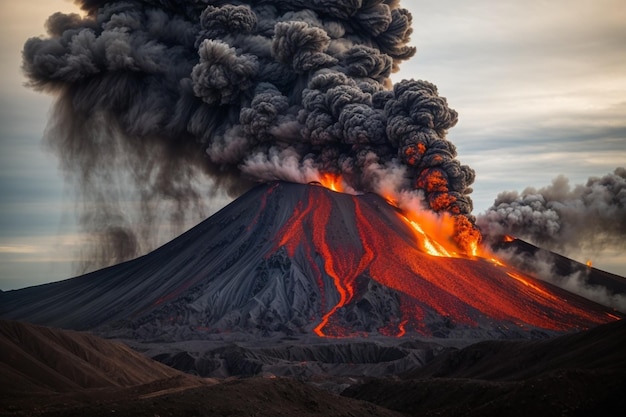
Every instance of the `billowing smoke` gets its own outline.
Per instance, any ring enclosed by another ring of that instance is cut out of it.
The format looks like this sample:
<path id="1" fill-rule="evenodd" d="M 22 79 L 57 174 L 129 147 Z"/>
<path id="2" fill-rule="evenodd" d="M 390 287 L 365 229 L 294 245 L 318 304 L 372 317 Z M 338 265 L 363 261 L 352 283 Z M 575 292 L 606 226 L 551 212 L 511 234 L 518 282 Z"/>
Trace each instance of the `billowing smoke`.
<path id="1" fill-rule="evenodd" d="M 174 224 L 202 212 L 208 187 L 236 196 L 255 182 L 279 179 L 304 182 L 314 180 L 322 173 L 340 174 L 353 190 L 422 195 L 426 208 L 455 215 L 460 229 L 467 233 L 472 205 L 469 195 L 475 172 L 457 160 L 455 146 L 446 139 L 446 131 L 457 123 L 457 114 L 430 82 L 410 80 L 392 86 L 388 76 L 416 52 L 409 44 L 412 16 L 394 0 L 142 0 L 78 0 L 86 15 L 56 13 L 47 20 L 48 39 L 30 38 L 23 49 L 23 67 L 33 88 L 55 94 L 57 100 L 46 135 L 47 144 L 57 152 L 69 180 L 77 184 L 82 205 L 82 222 L 97 239 L 96 245 L 102 252 L 91 267 L 133 257 L 146 249 L 156 218 L 168 212 Z M 127 200 L 140 206 L 138 222 L 130 221 Z"/>
<path id="2" fill-rule="evenodd" d="M 621 167 L 603 177 L 590 177 L 586 184 L 570 187 L 567 178 L 560 176 L 553 180 L 552 185 L 540 189 L 528 188 L 521 193 L 513 192 L 504 192 L 499 195 L 490 209 L 478 217 L 477 223 L 486 236 L 497 237 L 504 235 L 511 235 L 531 242 L 545 248 L 571 255 L 576 255 L 583 252 L 597 252 L 607 247 L 626 248 L 626 169 Z"/>

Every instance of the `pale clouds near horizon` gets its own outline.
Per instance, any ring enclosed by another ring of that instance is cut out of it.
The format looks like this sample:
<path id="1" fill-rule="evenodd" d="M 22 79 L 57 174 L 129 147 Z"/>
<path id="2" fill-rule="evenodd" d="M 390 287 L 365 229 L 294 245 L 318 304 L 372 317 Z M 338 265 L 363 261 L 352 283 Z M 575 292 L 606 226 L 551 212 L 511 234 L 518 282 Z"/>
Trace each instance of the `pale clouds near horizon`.
<path id="1" fill-rule="evenodd" d="M 402 65 L 394 80 L 405 78 L 426 79 L 436 84 L 440 92 L 459 113 L 459 124 L 449 131 L 449 139 L 457 145 L 460 160 L 477 171 L 474 187 L 475 213 L 483 212 L 501 191 L 545 186 L 560 173 L 567 176 L 573 184 L 584 183 L 588 177 L 605 175 L 616 167 L 626 165 L 626 47 L 626 8 L 623 0 L 541 0 L 519 1 L 455 0 L 423 1 L 405 0 L 400 3 L 412 12 L 414 32 L 411 40 L 417 48 L 417 56 Z M 0 0 L 0 104 L 0 190 L 4 196 L 0 204 L 0 289 L 14 288 L 69 277 L 71 256 L 67 256 L 75 232 L 71 198 L 64 195 L 62 176 L 56 169 L 56 159 L 39 145 L 51 99 L 22 86 L 24 79 L 20 72 L 21 48 L 26 38 L 44 34 L 44 19 L 55 11 L 76 12 L 76 6 L 69 0 L 31 0 L 19 3 Z M 626 276 L 626 261 L 619 252 L 594 257 L 595 266 Z M 64 248 L 62 256 L 57 248 Z"/>

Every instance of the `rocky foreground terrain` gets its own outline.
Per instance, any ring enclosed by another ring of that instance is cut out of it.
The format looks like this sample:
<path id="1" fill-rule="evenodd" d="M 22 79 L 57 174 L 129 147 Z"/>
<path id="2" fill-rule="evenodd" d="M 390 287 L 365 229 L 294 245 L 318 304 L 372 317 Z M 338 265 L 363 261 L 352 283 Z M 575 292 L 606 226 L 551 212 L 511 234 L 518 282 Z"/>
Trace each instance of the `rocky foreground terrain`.
<path id="1" fill-rule="evenodd" d="M 393 377 L 336 376 L 319 374 L 309 379 L 259 375 L 251 377 L 203 378 L 182 373 L 141 355 L 121 343 L 102 339 L 86 333 L 54 329 L 11 321 L 0 321 L 0 416 L 11 416 L 231 416 L 494 416 L 499 415 L 570 416 L 609 415 L 626 407 L 626 356 L 622 353 L 626 342 L 626 322 L 622 320 L 584 331 L 544 340 L 485 341 L 461 349 L 449 347 L 420 367 Z"/>

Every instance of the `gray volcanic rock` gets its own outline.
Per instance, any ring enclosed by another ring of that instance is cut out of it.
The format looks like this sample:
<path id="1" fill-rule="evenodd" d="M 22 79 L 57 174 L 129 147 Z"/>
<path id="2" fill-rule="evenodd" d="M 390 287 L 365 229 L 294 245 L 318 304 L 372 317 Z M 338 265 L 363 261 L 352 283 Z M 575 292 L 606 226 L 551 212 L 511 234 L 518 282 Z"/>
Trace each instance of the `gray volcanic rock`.
<path id="1" fill-rule="evenodd" d="M 435 377 L 458 378 L 470 378 L 488 380 L 517 380 L 535 377 L 545 373 L 563 369 L 608 370 L 618 371 L 626 378 L 626 356 L 623 351 L 626 341 L 626 320 L 620 320 L 584 331 L 542 340 L 509 340 L 483 341 L 461 349 L 448 349 L 423 368 L 403 376 L 407 379 Z"/>
<path id="2" fill-rule="evenodd" d="M 432 342 L 412 342 L 408 343 L 392 338 L 372 340 L 358 339 L 313 340 L 305 338 L 285 338 L 277 340 L 254 340 L 234 342 L 204 341 L 195 341 L 164 343 L 141 343 L 134 341 L 127 341 L 133 348 L 158 361 L 182 371 L 199 376 L 220 378 L 234 375 L 243 376 L 264 375 L 269 376 L 292 377 L 303 380 L 309 380 L 318 375 L 329 377 L 356 377 L 394 375 L 420 368 L 446 349 L 439 344 Z"/>
<path id="3" fill-rule="evenodd" d="M 544 340 L 512 340 L 484 341 L 459 350 L 449 349 L 439 355 L 426 366 L 395 378 L 370 379 L 360 384 L 355 384 L 343 391 L 342 395 L 367 401 L 413 416 L 547 416 L 602 416 L 619 415 L 626 405 L 624 390 L 626 386 L 626 356 L 623 348 L 626 341 L 626 321 L 621 320 L 583 331 Z"/>

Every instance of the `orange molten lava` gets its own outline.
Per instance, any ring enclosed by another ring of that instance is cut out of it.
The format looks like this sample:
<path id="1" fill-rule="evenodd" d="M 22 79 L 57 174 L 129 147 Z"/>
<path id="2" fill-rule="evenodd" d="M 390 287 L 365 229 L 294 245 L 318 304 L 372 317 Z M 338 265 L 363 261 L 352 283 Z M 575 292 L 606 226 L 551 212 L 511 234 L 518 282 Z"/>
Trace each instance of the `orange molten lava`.
<path id="1" fill-rule="evenodd" d="M 434 314 L 447 318 L 456 325 L 473 327 L 481 323 L 496 321 L 560 331 L 586 327 L 611 320 L 605 313 L 591 310 L 575 301 L 567 300 L 543 283 L 514 270 L 496 259 L 476 257 L 478 243 L 474 253 L 463 254 L 445 234 L 454 230 L 454 223 L 433 224 L 421 222 L 396 210 L 380 210 L 371 195 L 357 196 L 345 194 L 333 197 L 322 187 L 308 187 L 307 198 L 299 203 L 294 213 L 284 225 L 278 235 L 282 237 L 275 248 L 284 247 L 291 258 L 306 260 L 316 277 L 322 298 L 319 322 L 314 329 L 315 334 L 324 337 L 356 336 L 358 330 L 342 327 L 343 308 L 359 297 L 370 278 L 399 293 L 401 317 L 396 317 L 378 330 L 379 334 L 401 336 L 410 330 L 425 334 L 430 332 L 425 324 L 425 318 Z"/>
<path id="2" fill-rule="evenodd" d="M 417 240 L 428 254 L 441 257 L 475 257 L 479 255 L 479 243 L 482 237 L 465 216 L 453 216 L 446 212 L 437 214 L 425 211 L 417 212 L 408 212 L 402 211 L 399 215 L 415 232 Z M 399 206 L 392 196 L 383 196 L 387 202 L 395 207 Z"/>
<path id="3" fill-rule="evenodd" d="M 422 243 L 422 249 L 427 253 L 434 256 L 448 257 L 452 257 L 455 252 L 450 252 L 441 244 L 436 240 L 431 239 L 427 233 L 424 230 L 418 221 L 411 220 L 410 218 L 402 214 L 399 215 L 415 230 L 417 237 L 417 241 Z"/>
<path id="4" fill-rule="evenodd" d="M 342 177 L 339 175 L 328 173 L 322 173 L 319 177 L 319 181 L 321 185 L 336 192 L 345 192 L 345 186 Z"/>

